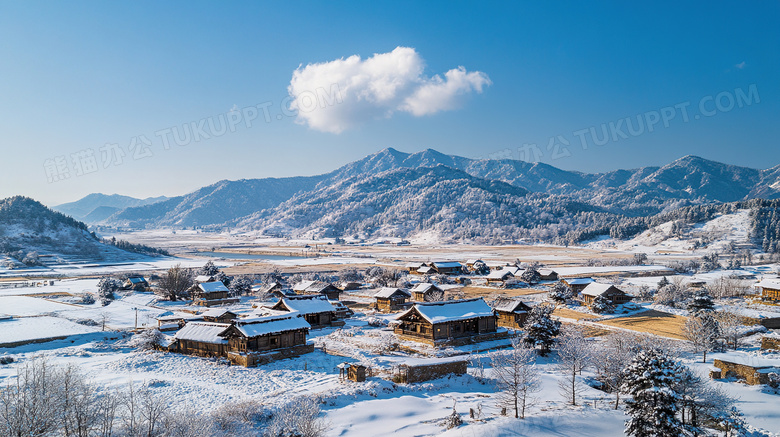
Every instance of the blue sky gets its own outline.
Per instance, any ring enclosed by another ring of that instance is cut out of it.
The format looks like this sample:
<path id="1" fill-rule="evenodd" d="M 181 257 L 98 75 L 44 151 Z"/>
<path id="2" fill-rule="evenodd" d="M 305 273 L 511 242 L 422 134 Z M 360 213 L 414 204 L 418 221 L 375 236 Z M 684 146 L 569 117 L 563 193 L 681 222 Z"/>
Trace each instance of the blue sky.
<path id="1" fill-rule="evenodd" d="M 428 148 L 469 157 L 505 157 L 542 161 L 564 169 L 592 172 L 665 164 L 686 154 L 762 169 L 780 164 L 780 103 L 780 3 L 661 3 L 397 2 L 349 2 L 0 2 L 0 123 L 4 164 L 0 176 L 0 198 L 22 193 L 52 205 L 74 200 L 92 192 L 118 193 L 140 197 L 182 194 L 222 179 L 277 177 L 323 173 L 386 147 L 412 152 Z M 303 117 L 282 109 L 311 85 L 340 82 L 345 98 Z M 190 129 L 228 119 L 231 113 L 244 118 L 224 134 L 174 143 L 167 128 Z M 387 101 L 360 97 L 387 78 L 401 81 Z M 401 51 L 414 68 L 412 74 L 398 75 Z M 288 88 L 297 68 L 309 78 L 298 82 L 292 97 Z M 269 121 L 261 114 L 247 126 L 252 107 L 268 110 Z M 349 67 L 335 61 L 357 55 Z M 365 74 L 359 86 L 350 74 Z M 462 71 L 461 83 L 447 74 Z M 600 142 L 602 125 L 610 138 Z M 110 155 L 119 148 L 125 156 Z M 168 134 L 168 150 L 161 139 Z"/>

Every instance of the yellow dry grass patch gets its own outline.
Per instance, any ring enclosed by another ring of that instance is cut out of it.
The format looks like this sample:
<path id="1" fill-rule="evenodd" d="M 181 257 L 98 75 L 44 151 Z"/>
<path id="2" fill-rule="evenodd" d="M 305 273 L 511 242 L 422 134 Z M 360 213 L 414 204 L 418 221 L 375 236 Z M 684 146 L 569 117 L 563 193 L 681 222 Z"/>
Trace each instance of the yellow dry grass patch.
<path id="1" fill-rule="evenodd" d="M 566 308 L 556 308 L 552 314 L 556 316 L 569 319 L 580 320 L 589 320 L 598 318 L 598 316 L 568 309 Z"/>
<path id="2" fill-rule="evenodd" d="M 606 325 L 629 329 L 634 331 L 648 333 L 670 338 L 679 339 L 684 339 L 682 332 L 683 326 L 687 320 L 687 317 L 680 316 L 654 310 L 648 310 L 631 316 L 615 318 L 598 322 L 598 323 Z"/>

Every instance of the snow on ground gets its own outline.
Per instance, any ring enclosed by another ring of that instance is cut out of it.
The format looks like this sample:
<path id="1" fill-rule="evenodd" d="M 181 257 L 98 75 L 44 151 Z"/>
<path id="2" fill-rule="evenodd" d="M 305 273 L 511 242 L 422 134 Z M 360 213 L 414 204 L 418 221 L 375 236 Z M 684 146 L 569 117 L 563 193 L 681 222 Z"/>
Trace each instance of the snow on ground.
<path id="1" fill-rule="evenodd" d="M 648 253 L 655 253 L 674 252 L 678 253 L 695 251 L 701 253 L 707 253 L 721 250 L 731 242 L 738 244 L 747 244 L 749 240 L 749 210 L 745 209 L 732 214 L 721 215 L 711 220 L 696 224 L 684 232 L 682 237 L 671 236 L 673 222 L 664 223 L 647 230 L 629 240 L 617 240 L 610 238 L 598 238 L 585 244 L 588 248 L 609 249 Z M 705 246 L 694 249 L 694 241 L 701 238 L 711 240 Z"/>
<path id="2" fill-rule="evenodd" d="M 96 332 L 98 329 L 94 327 L 78 324 L 69 320 L 57 317 L 42 316 L 40 317 L 14 318 L 10 320 L 6 320 L 0 321 L 0 344 L 18 342 L 31 340 L 66 336 Z"/>

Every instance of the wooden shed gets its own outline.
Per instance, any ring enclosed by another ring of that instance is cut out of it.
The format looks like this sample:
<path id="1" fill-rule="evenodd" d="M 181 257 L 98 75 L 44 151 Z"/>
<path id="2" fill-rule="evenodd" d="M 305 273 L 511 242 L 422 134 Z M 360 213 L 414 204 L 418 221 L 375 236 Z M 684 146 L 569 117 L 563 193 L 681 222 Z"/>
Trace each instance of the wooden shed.
<path id="1" fill-rule="evenodd" d="M 434 284 L 430 283 L 419 283 L 414 286 L 411 290 L 412 298 L 414 301 L 423 302 L 435 300 L 434 296 L 439 297 L 439 296 L 443 297 L 445 291 Z"/>
<path id="2" fill-rule="evenodd" d="M 219 335 L 224 332 L 231 324 L 220 323 L 198 322 L 188 322 L 174 336 L 176 343 L 175 350 L 181 353 L 209 357 L 222 357 L 226 356 L 228 348 L 228 340 Z"/>
<path id="3" fill-rule="evenodd" d="M 773 300 L 780 300 L 780 279 L 764 279 L 754 285 L 761 290 L 761 294 L 764 299 Z"/>
<path id="4" fill-rule="evenodd" d="M 531 308 L 519 299 L 501 298 L 493 302 L 493 309 L 497 317 L 497 325 L 514 329 L 520 329 L 525 322 Z"/>
<path id="5" fill-rule="evenodd" d="M 233 312 L 223 308 L 212 308 L 200 314 L 204 321 L 209 322 L 225 323 L 229 323 L 233 320 L 237 319 L 238 315 Z"/>
<path id="6" fill-rule="evenodd" d="M 462 265 L 458 262 L 452 261 L 434 261 L 429 265 L 434 269 L 436 273 L 440 274 L 449 275 L 453 275 L 462 274 L 464 270 Z"/>
<path id="7" fill-rule="evenodd" d="M 320 281 L 302 281 L 294 286 L 293 289 L 296 293 L 303 295 L 321 295 L 325 296 L 330 300 L 338 300 L 342 291 L 332 284 Z"/>
<path id="8" fill-rule="evenodd" d="M 374 295 L 376 302 L 377 311 L 390 312 L 405 309 L 407 301 L 411 298 L 411 294 L 409 291 L 399 288 L 390 288 L 386 287 L 381 289 Z"/>
<path id="9" fill-rule="evenodd" d="M 193 298 L 193 304 L 196 305 L 209 307 L 213 306 L 230 304 L 239 302 L 239 299 L 230 296 L 230 290 L 220 281 L 199 283 L 193 286 L 190 292 Z"/>
<path id="10" fill-rule="evenodd" d="M 562 282 L 571 288 L 572 292 L 576 295 L 580 293 L 590 284 L 594 282 L 593 278 L 587 277 L 583 277 L 581 278 L 567 278 L 561 279 L 561 283 Z"/>

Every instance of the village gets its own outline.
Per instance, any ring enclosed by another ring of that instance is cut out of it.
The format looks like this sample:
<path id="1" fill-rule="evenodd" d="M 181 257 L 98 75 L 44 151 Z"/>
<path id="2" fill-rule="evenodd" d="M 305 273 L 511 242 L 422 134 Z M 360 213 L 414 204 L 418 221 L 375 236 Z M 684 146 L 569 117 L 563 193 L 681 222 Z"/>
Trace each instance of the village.
<path id="1" fill-rule="evenodd" d="M 66 356 L 82 356 L 87 366 L 109 371 L 96 379 L 117 385 L 116 370 L 170 400 L 182 391 L 203 414 L 237 397 L 283 405 L 290 402 L 292 392 L 319 399 L 329 418 L 338 416 L 376 396 L 406 396 L 421 387 L 463 386 L 469 395 L 455 395 L 455 406 L 443 406 L 452 395 L 435 395 L 437 408 L 415 412 L 413 421 L 424 435 L 474 426 L 483 431 L 506 428 L 518 413 L 506 399 L 506 386 L 496 382 L 497 359 L 518 350 L 536 350 L 529 362 L 542 369 L 539 394 L 528 398 L 527 420 L 540 420 L 558 410 L 590 408 L 614 428 L 623 423 L 625 415 L 610 404 L 618 389 L 608 387 L 603 354 L 617 338 L 633 338 L 632 342 L 671 351 L 710 383 L 735 397 L 774 397 L 780 374 L 780 335 L 771 330 L 780 328 L 779 281 L 774 264 L 683 275 L 668 267 L 641 259 L 631 265 L 580 266 L 505 259 L 443 259 L 352 264 L 276 268 L 221 258 L 166 261 L 154 270 L 136 269 L 55 280 L 4 281 L 0 293 L 2 308 L 0 356 L 10 364 L 0 367 L 0 375 L 11 376 L 15 367 L 43 353 L 70 363 Z M 564 345 L 578 339 L 588 345 L 574 388 L 559 395 Z M 185 367 L 217 366 L 217 385 L 187 383 L 174 375 Z M 744 428 L 766 433 L 777 429 L 778 416 L 747 410 Z M 693 325 L 711 315 L 721 324 L 717 336 L 704 346 L 694 338 L 704 334 Z M 325 435 L 358 435 L 365 430 L 357 419 L 329 429 Z M 97 354 L 114 357 L 102 364 L 94 364 Z M 708 421 L 708 430 L 723 430 L 723 425 Z M 371 435 L 391 435 L 396 425 L 386 424 L 388 431 Z M 43 312 L 35 309 L 34 301 L 45 303 Z M 234 382 L 232 376 L 238 368 L 246 368 Z M 279 372 L 285 373 L 284 386 L 278 386 Z M 170 279 L 183 273 L 184 285 Z M 34 323 L 49 327 L 35 334 Z M 220 387 L 223 383 L 235 388 L 226 392 Z M 572 421 L 557 426 L 576 426 Z"/>

